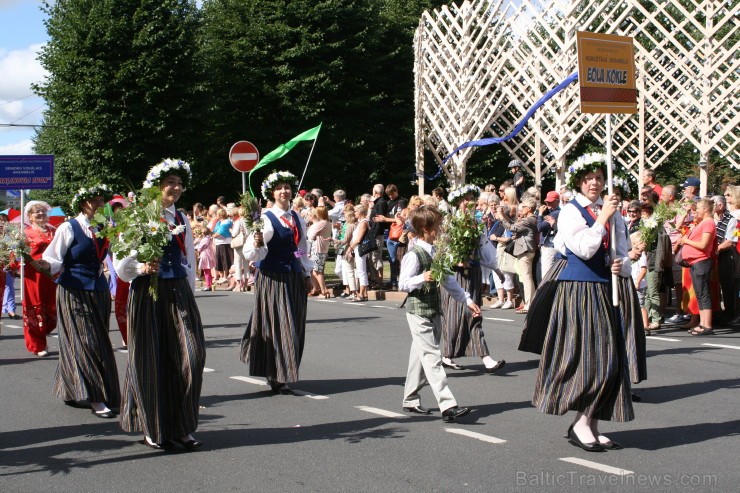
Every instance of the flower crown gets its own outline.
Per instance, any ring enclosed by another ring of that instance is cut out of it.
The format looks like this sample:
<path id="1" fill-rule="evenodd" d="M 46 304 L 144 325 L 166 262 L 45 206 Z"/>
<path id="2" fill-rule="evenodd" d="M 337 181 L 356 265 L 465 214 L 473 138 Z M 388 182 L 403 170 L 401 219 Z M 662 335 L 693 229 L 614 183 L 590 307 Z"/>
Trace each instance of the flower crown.
<path id="1" fill-rule="evenodd" d="M 612 182 L 615 189 L 619 189 L 623 192 L 620 194 L 623 198 L 628 197 L 632 197 L 633 185 L 632 181 L 628 178 L 624 178 L 619 176 L 614 176 Z"/>
<path id="2" fill-rule="evenodd" d="M 288 171 L 274 171 L 262 182 L 261 189 L 262 195 L 266 200 L 271 201 L 273 200 L 272 193 L 274 186 L 278 183 L 287 183 L 292 185 L 297 183 L 297 177 Z"/>
<path id="3" fill-rule="evenodd" d="M 187 188 L 192 177 L 192 173 L 190 168 L 190 164 L 182 160 L 178 159 L 167 158 L 149 170 L 143 185 L 143 188 L 150 188 L 156 184 L 159 183 L 162 177 L 171 174 L 176 174 L 182 178 L 183 184 L 183 189 Z"/>
<path id="4" fill-rule="evenodd" d="M 87 188 L 80 188 L 71 201 L 71 206 L 74 211 L 78 211 L 82 202 L 97 196 L 103 196 L 104 200 L 107 201 L 113 197 L 113 193 L 109 187 L 103 184 L 97 185 Z"/>
<path id="5" fill-rule="evenodd" d="M 480 188 L 472 184 L 467 184 L 469 185 L 464 185 L 452 191 L 448 196 L 448 202 L 453 205 L 457 205 L 457 203 L 469 193 L 475 194 L 475 198 L 479 196 L 481 191 Z"/>
<path id="6" fill-rule="evenodd" d="M 581 156 L 567 168 L 565 175 L 567 188 L 573 190 L 580 191 L 580 180 L 585 174 L 605 167 L 606 159 L 606 153 L 589 153 Z"/>

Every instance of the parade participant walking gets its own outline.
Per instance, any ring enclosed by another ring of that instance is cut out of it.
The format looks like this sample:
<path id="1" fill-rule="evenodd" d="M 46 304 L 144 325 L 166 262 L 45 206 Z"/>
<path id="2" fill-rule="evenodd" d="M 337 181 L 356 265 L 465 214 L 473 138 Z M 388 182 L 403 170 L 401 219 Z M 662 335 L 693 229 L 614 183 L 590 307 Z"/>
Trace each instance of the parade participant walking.
<path id="1" fill-rule="evenodd" d="M 452 422 L 468 414 L 470 409 L 458 406 L 448 386 L 446 375 L 442 365 L 442 356 L 439 345 L 442 322 L 441 316 L 442 302 L 438 283 L 432 279 L 431 267 L 434 250 L 433 244 L 439 233 L 442 217 L 436 207 L 424 205 L 410 213 L 411 223 L 418 236 L 416 244 L 402 261 L 399 278 L 399 290 L 409 293 L 407 308 L 407 319 L 412 337 L 412 342 L 404 391 L 403 407 L 405 411 L 420 414 L 430 414 L 429 410 L 421 406 L 419 392 L 428 381 L 437 401 L 444 422 Z M 446 276 L 442 284 L 449 296 L 453 297 L 458 303 L 465 304 L 475 318 L 480 318 L 480 310 L 478 306 L 456 281 L 453 276 Z"/>
<path id="2" fill-rule="evenodd" d="M 244 252 L 247 259 L 256 262 L 258 273 L 255 280 L 255 305 L 241 343 L 240 359 L 249 365 L 250 375 L 266 377 L 274 394 L 293 394 L 292 389 L 286 384 L 298 381 L 300 364 L 304 347 L 307 299 L 307 292 L 310 287 L 310 273 L 313 266 L 306 253 L 306 243 L 305 224 L 298 214 L 290 210 L 292 191 L 291 186 L 298 180 L 290 172 L 272 172 L 262 184 L 262 196 L 269 201 L 274 201 L 273 207 L 263 213 L 263 231 L 252 233 L 245 244 Z"/>
<path id="3" fill-rule="evenodd" d="M 543 413 L 561 415 L 573 409 L 577 414 L 567 433 L 570 442 L 588 451 L 622 448 L 599 432 L 600 420 L 629 421 L 634 418 L 623 335 L 611 302 L 610 279 L 612 273 L 629 278 L 631 272 L 630 263 L 625 261 L 627 240 L 624 221 L 619 218 L 609 224 L 619 205 L 619 196 L 613 195 L 602 201 L 600 195 L 605 185 L 605 156 L 598 154 L 589 154 L 578 159 L 569 178 L 569 188 L 581 190 L 576 198 L 563 207 L 558 219 L 558 237 L 564 242 L 567 264 L 559 277 L 543 348 L 532 403 Z M 615 227 L 616 258 L 609 259 L 610 227 Z"/>
<path id="4" fill-rule="evenodd" d="M 120 393 L 116 363 L 108 333 L 111 309 L 111 300 L 108 284 L 103 273 L 103 263 L 108 250 L 108 240 L 96 236 L 99 226 L 92 222 L 96 210 L 102 207 L 113 195 L 104 184 L 78 190 L 72 201 L 72 209 L 80 211 L 79 216 L 62 224 L 37 263 L 37 268 L 50 270 L 54 274 L 61 273 L 57 279 L 57 304 L 59 343 L 60 349 L 59 362 L 54 381 L 53 393 L 72 406 L 77 406 L 80 401 L 89 400 L 94 415 L 100 418 L 115 418 L 114 409 L 119 409 Z"/>
<path id="5" fill-rule="evenodd" d="M 24 333 L 27 350 L 41 357 L 48 355 L 46 337 L 56 328 L 57 322 L 56 299 L 56 285 L 50 276 L 48 272 L 40 272 L 35 268 L 40 265 L 35 261 L 41 259 L 43 253 L 52 241 L 56 228 L 48 224 L 48 212 L 51 208 L 48 203 L 41 201 L 30 201 L 25 207 L 24 215 L 29 226 L 25 228 L 26 241 L 30 249 L 29 254 L 34 261 L 27 262 L 24 271 L 24 288 L 23 309 Z"/>
<path id="6" fill-rule="evenodd" d="M 161 190 L 162 219 L 168 223 L 171 230 L 184 229 L 182 233 L 172 234 L 160 261 L 141 263 L 132 256 L 116 260 L 115 268 L 121 278 L 131 282 L 128 315 L 128 341 L 129 359 L 122 392 L 121 427 L 126 432 L 144 432 L 144 445 L 156 449 L 171 449 L 176 441 L 188 451 L 197 449 L 202 443 L 194 438 L 193 433 L 198 428 L 199 402 L 205 358 L 205 347 L 201 317 L 193 295 L 195 280 L 195 255 L 192 231 L 186 217 L 174 207 L 192 178 L 189 164 L 183 161 L 168 159 L 150 169 L 143 188 L 157 187 Z M 148 292 L 153 281 L 152 274 L 157 274 L 155 297 Z"/>
<path id="7" fill-rule="evenodd" d="M 442 341 L 443 366 L 458 370 L 464 368 L 451 359 L 466 356 L 479 356 L 484 364 L 486 373 L 492 374 L 505 365 L 505 360 L 496 361 L 491 357 L 482 328 L 482 318 L 469 311 L 453 294 L 444 289 L 442 293 L 442 320 L 443 324 Z M 469 260 L 462 265 L 458 265 L 453 268 L 456 282 L 466 291 L 478 307 L 482 302 L 482 279 L 481 264 L 491 269 L 495 266 L 495 257 L 492 251 L 493 247 L 486 234 L 481 233 L 477 248 L 469 253 Z M 473 214 L 473 208 L 468 208 L 468 204 L 474 204 L 481 190 L 476 185 L 465 185 L 450 193 L 448 202 L 459 209 L 454 214 Z"/>

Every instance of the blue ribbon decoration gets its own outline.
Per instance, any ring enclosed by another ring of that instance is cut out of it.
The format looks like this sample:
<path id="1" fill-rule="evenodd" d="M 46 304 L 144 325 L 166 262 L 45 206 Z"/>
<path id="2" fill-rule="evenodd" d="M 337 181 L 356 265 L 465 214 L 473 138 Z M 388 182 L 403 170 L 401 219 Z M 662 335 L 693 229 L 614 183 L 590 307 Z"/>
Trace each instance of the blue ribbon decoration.
<path id="1" fill-rule="evenodd" d="M 444 159 L 437 173 L 434 177 L 426 179 L 435 179 L 441 174 L 443 165 L 460 150 L 470 147 L 479 146 L 485 146 L 494 144 L 498 144 L 511 139 L 517 135 L 522 130 L 529 120 L 538 109 L 555 95 L 571 84 L 578 80 L 578 72 L 574 72 L 558 85 L 549 91 L 529 109 L 520 122 L 516 125 L 511 133 L 503 137 L 495 137 L 466 142 L 455 149 Z"/>

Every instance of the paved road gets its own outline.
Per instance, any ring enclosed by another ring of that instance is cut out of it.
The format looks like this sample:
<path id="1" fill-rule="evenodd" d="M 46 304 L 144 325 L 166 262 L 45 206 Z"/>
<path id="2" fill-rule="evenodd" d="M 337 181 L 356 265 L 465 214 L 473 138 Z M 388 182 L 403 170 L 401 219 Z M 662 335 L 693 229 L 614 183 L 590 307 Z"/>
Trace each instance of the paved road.
<path id="1" fill-rule="evenodd" d="M 509 310 L 486 310 L 484 329 L 494 357 L 508 360 L 501 375 L 482 374 L 480 360 L 461 358 L 467 369 L 450 373 L 450 385 L 459 403 L 475 409 L 464 423 L 443 424 L 438 413 L 431 417 L 403 415 L 400 406 L 410 340 L 403 311 L 393 302 L 344 303 L 336 300 L 310 301 L 306 348 L 301 369 L 302 381 L 294 386 L 307 396 L 272 396 L 260 379 L 250 379 L 246 367 L 237 360 L 237 348 L 254 300 L 250 293 L 199 293 L 197 299 L 204 320 L 208 351 L 202 398 L 201 421 L 197 436 L 207 444 L 198 453 L 157 453 L 138 443 L 140 436 L 122 433 L 116 423 L 95 419 L 88 411 L 69 408 L 49 394 L 57 360 L 58 340 L 50 338 L 51 357 L 40 359 L 25 351 L 20 323 L 4 319 L 0 350 L 0 491 L 19 491 L 595 491 L 737 491 L 740 419 L 740 332 L 721 331 L 714 337 L 693 337 L 681 331 L 665 332 L 648 340 L 649 380 L 637 386 L 636 420 L 627 424 L 605 423 L 602 430 L 628 448 L 591 455 L 572 446 L 563 437 L 572 416 L 555 417 L 540 414 L 530 404 L 538 358 L 516 350 L 523 318 Z M 123 375 L 127 354 L 118 352 L 118 371 Z M 425 389 L 424 403 L 433 407 L 433 395 Z M 121 345 L 118 332 L 110 332 L 115 346 Z"/>

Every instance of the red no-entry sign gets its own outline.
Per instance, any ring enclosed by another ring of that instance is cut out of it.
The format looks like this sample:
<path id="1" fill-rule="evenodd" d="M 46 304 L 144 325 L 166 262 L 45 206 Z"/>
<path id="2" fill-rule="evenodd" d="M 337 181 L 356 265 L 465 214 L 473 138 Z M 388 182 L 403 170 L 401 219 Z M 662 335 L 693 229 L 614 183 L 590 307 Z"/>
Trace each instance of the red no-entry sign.
<path id="1" fill-rule="evenodd" d="M 256 166 L 259 161 L 259 153 L 256 147 L 251 142 L 245 141 L 237 141 L 231 148 L 229 152 L 229 159 L 232 166 L 238 171 L 243 173 L 251 171 Z"/>

